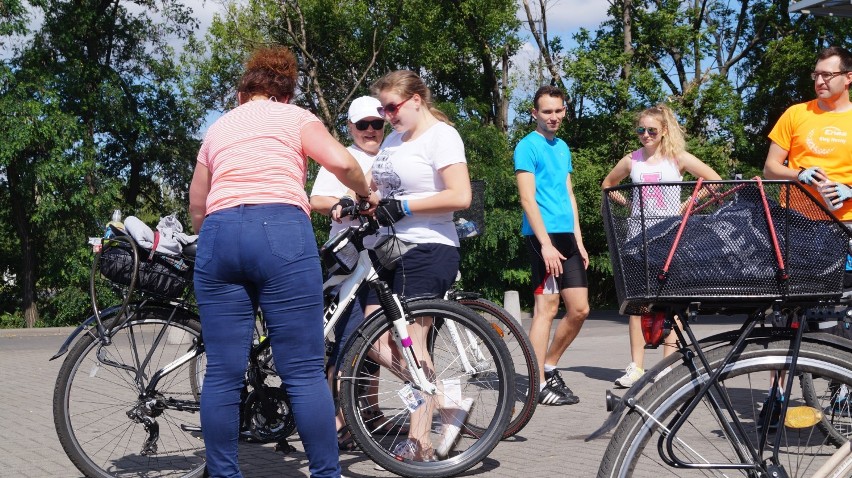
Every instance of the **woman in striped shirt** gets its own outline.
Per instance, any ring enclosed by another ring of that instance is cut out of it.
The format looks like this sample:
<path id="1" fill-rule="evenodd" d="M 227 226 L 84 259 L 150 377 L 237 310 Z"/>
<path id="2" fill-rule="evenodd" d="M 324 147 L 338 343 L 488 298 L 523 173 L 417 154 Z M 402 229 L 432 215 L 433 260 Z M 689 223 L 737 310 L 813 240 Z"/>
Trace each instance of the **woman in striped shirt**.
<path id="1" fill-rule="evenodd" d="M 267 324 L 276 367 L 289 394 L 298 429 L 308 457 L 311 477 L 340 477 L 340 470 L 336 442 L 333 401 L 324 374 L 322 275 L 315 239 L 309 218 L 310 204 L 304 189 L 308 156 L 316 160 L 372 207 L 366 212 L 371 214 L 377 201 L 356 161 L 329 133 L 315 115 L 288 102 L 294 97 L 299 68 L 293 53 L 282 47 L 260 49 L 250 57 L 238 88 L 239 105 L 210 126 L 200 150 L 190 189 L 190 210 L 194 229 L 200 233 L 195 270 L 195 287 L 208 361 L 201 401 L 201 419 L 206 448 L 208 474 L 212 477 L 241 477 L 237 459 L 240 393 L 253 336 L 256 306 L 260 306 Z"/>

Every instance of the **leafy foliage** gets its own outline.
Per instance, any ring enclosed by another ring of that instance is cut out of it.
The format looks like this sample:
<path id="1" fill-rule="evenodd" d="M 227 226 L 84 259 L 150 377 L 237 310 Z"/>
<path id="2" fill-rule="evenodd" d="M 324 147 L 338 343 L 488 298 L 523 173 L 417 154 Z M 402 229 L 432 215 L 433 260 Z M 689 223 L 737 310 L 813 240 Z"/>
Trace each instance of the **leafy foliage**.
<path id="1" fill-rule="evenodd" d="M 462 243 L 463 286 L 499 301 L 505 289 L 520 289 L 523 303 L 531 304 L 529 266 L 520 236 L 521 213 L 512 164 L 513 145 L 534 127 L 527 113 L 531 105 L 518 64 L 511 60 L 523 45 L 515 0 L 264 0 L 228 1 L 203 40 L 195 36 L 191 10 L 179 0 L 31 0 L 32 13 L 19 0 L 4 0 L 0 6 L 0 43 L 10 54 L 0 61 L 0 180 L 0 326 L 69 324 L 88 316 L 88 277 L 92 256 L 82 239 L 99 233 L 114 207 L 154 225 L 159 217 L 175 211 L 186 222 L 186 195 L 204 122 L 235 105 L 234 89 L 247 53 L 260 44 L 284 44 L 295 50 L 301 66 L 298 103 L 314 112 L 345 142 L 345 115 L 349 102 L 387 71 L 404 68 L 418 71 L 432 89 L 438 106 L 452 118 L 464 140 L 472 178 L 486 180 L 486 234 Z M 813 83 L 807 78 L 819 49 L 831 45 L 851 46 L 852 24 L 848 20 L 787 14 L 788 0 L 739 0 L 725 3 L 658 0 L 610 0 L 607 21 L 580 31 L 573 39 L 541 36 L 549 62 L 543 75 L 538 64 L 530 64 L 534 84 L 552 78 L 567 89 L 570 117 L 558 134 L 570 145 L 574 163 L 573 181 L 585 244 L 590 254 L 590 295 L 595 308 L 614 303 L 612 272 L 600 216 L 600 182 L 617 160 L 639 146 L 633 131 L 636 112 L 661 101 L 671 105 L 688 135 L 688 149 L 725 177 L 738 173 L 747 178 L 760 174 L 768 145 L 766 134 L 787 106 L 813 98 Z M 316 215 L 314 222 L 319 242 L 324 241 L 329 221 Z M 36 31 L 26 31 L 36 13 L 44 19 Z M 178 58 L 169 41 L 183 41 L 183 52 Z"/>

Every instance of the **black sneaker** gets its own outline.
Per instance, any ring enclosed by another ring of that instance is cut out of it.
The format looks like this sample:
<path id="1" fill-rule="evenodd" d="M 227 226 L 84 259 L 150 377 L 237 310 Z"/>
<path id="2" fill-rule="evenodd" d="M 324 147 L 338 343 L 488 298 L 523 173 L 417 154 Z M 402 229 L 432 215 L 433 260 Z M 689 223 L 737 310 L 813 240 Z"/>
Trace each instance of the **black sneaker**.
<path id="1" fill-rule="evenodd" d="M 784 397 L 777 397 L 771 407 L 771 414 L 768 421 L 766 415 L 770 405 L 769 398 L 767 397 L 762 406 L 757 421 L 757 427 L 759 431 L 762 430 L 763 426 L 768 422 L 768 430 L 771 431 L 776 430 L 779 425 L 781 412 L 783 405 Z"/>
<path id="2" fill-rule="evenodd" d="M 558 370 L 555 369 L 549 372 L 545 372 L 545 380 L 546 378 L 545 386 L 553 389 L 561 391 L 563 395 L 572 400 L 572 404 L 579 402 L 579 398 L 573 392 L 565 383 Z"/>
<path id="3" fill-rule="evenodd" d="M 538 400 L 539 404 L 546 405 L 560 406 L 563 405 L 570 405 L 578 403 L 579 399 L 573 395 L 570 397 L 566 396 L 561 390 L 555 389 L 547 385 L 539 392 Z"/>

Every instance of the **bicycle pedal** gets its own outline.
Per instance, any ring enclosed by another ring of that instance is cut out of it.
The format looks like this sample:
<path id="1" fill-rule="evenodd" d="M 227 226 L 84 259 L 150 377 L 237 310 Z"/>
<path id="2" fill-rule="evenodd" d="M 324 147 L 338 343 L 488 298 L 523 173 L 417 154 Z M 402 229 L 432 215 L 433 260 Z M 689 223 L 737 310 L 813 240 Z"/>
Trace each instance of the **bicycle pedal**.
<path id="1" fill-rule="evenodd" d="M 789 407 L 784 421 L 784 425 L 789 428 L 796 429 L 811 428 L 822 420 L 823 414 L 821 411 L 815 408 L 807 406 L 797 406 L 795 407 Z"/>
<path id="2" fill-rule="evenodd" d="M 192 426 L 184 424 L 180 425 L 181 430 L 185 431 L 186 432 L 192 432 L 201 433 L 202 430 L 200 426 Z"/>

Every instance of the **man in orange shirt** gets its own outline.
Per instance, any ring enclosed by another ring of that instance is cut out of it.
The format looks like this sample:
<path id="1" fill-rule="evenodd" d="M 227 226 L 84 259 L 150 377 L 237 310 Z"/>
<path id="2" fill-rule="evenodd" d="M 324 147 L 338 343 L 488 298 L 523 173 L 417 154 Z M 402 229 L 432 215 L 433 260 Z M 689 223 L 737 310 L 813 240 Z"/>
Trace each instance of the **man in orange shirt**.
<path id="1" fill-rule="evenodd" d="M 823 192 L 835 207 L 840 206 L 833 214 L 842 221 L 852 224 L 852 201 L 846 202 L 852 195 L 852 140 L 852 104 L 849 97 L 849 89 L 852 82 L 852 53 L 841 47 L 829 47 L 820 52 L 816 66 L 811 76 L 815 83 L 816 99 L 795 105 L 786 110 L 769 134 L 771 141 L 763 172 L 767 179 L 799 180 L 809 190 L 819 197 L 818 187 L 823 188 Z"/>
<path id="2" fill-rule="evenodd" d="M 836 217 L 852 229 L 852 201 L 845 201 L 852 196 L 852 136 L 852 103 L 849 97 L 849 89 L 852 82 L 852 53 L 841 47 L 829 47 L 820 52 L 814 71 L 810 75 L 814 83 L 816 98 L 810 101 L 794 105 L 787 109 L 776 123 L 769 135 L 771 143 L 763 171 L 766 179 L 798 180 L 812 193 L 818 197 L 822 192 L 828 206 Z M 771 387 L 777 386 L 778 390 L 770 392 L 763 405 L 758 420 L 758 428 L 766 423 L 771 430 L 778 426 L 783 401 L 784 373 L 776 375 L 772 373 Z M 852 262 L 848 256 L 844 287 L 852 286 L 851 276 Z M 770 406 L 770 397 L 774 397 L 775 403 Z M 802 213 L 807 214 L 808 207 L 803 207 Z M 768 412 L 770 416 L 768 422 L 765 417 Z M 838 407 L 840 403 L 833 403 L 833 407 Z"/>

